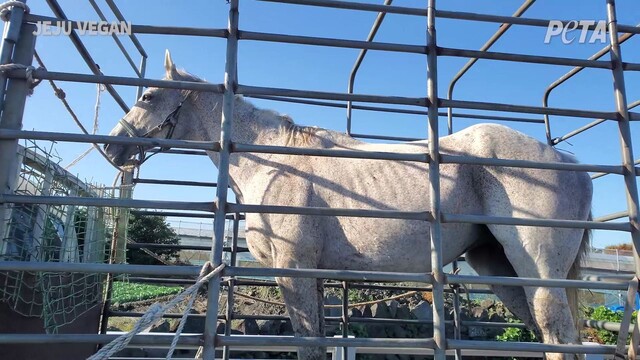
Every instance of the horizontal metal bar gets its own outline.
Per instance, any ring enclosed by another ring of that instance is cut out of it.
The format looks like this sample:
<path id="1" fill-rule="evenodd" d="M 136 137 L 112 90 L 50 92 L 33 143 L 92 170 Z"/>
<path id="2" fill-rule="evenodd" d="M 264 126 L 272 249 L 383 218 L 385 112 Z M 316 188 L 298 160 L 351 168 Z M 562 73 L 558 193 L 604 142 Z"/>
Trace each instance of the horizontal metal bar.
<path id="1" fill-rule="evenodd" d="M 591 118 L 602 118 L 616 120 L 618 115 L 617 112 L 607 112 L 557 108 L 516 105 L 497 103 L 483 102 L 456 100 L 440 99 L 440 107 L 451 108 L 459 108 L 492 111 L 526 113 L 555 115 L 572 117 Z"/>
<path id="2" fill-rule="evenodd" d="M 208 155 L 205 151 L 187 150 L 174 149 L 170 149 L 162 152 L 162 154 L 181 155 L 193 155 L 204 156 L 208 156 Z M 154 148 L 149 151 L 152 151 L 159 150 L 159 148 Z"/>
<path id="3" fill-rule="evenodd" d="M 596 282 L 579 280 L 557 279 L 524 278 L 520 277 L 488 276 L 458 275 L 448 274 L 445 278 L 445 282 L 451 284 L 467 284 L 490 285 L 513 286 L 525 286 L 565 288 L 599 289 L 610 290 L 626 290 L 628 287 L 628 283 L 610 282 Z"/>
<path id="4" fill-rule="evenodd" d="M 208 187 L 216 187 L 218 183 L 212 182 L 189 181 L 175 180 L 166 180 L 154 179 L 136 178 L 132 180 L 134 184 L 146 184 L 169 185 L 189 186 Z"/>
<path id="5" fill-rule="evenodd" d="M 517 62 L 571 66 L 581 66 L 589 68 L 594 68 L 611 69 L 611 62 L 607 61 L 602 61 L 578 59 L 546 56 L 519 54 L 473 50 L 439 47 L 438 50 L 438 55 L 445 56 L 498 60 Z"/>
<path id="6" fill-rule="evenodd" d="M 211 251 L 211 245 L 182 245 L 166 244 L 144 243 L 128 243 L 126 247 L 129 249 L 140 249 L 144 248 L 151 249 L 165 249 L 186 250 L 190 250 Z M 248 248 L 244 247 L 238 247 L 236 252 L 249 252 Z M 224 247 L 223 250 L 225 252 L 230 252 L 232 251 L 231 247 Z"/>
<path id="7" fill-rule="evenodd" d="M 327 0 L 259 0 L 259 1 L 291 4 L 295 5 L 316 6 L 328 8 L 334 8 L 356 10 L 390 13 L 410 15 L 421 16 L 426 16 L 427 12 L 426 9 L 394 6 L 388 5 L 381 5 L 366 3 L 360 3 L 343 1 Z"/>
<path id="8" fill-rule="evenodd" d="M 131 32 L 134 34 L 145 34 L 174 35 L 197 36 L 220 38 L 225 38 L 229 35 L 227 29 L 213 28 L 200 28 L 186 27 L 164 26 L 138 25 L 133 24 L 131 26 Z M 77 30 L 80 26 L 84 25 L 87 21 L 64 20 L 60 18 L 29 14 L 24 16 L 27 22 L 40 22 L 49 21 L 53 26 L 64 23 L 66 28 L 70 27 Z M 142 57 L 147 57 L 146 54 Z"/>
<path id="9" fill-rule="evenodd" d="M 605 176 L 611 174 L 608 172 L 602 172 L 600 173 L 592 174 L 591 179 L 594 180 Z M 637 167 L 635 168 L 636 172 L 636 176 L 640 176 L 640 169 Z M 640 159 L 637 159 L 634 163 L 634 165 L 639 165 L 640 163 Z"/>
<path id="10" fill-rule="evenodd" d="M 371 42 L 355 40 L 351 40 L 332 38 L 326 38 L 302 36 L 267 33 L 244 31 L 239 31 L 238 34 L 240 40 L 252 40 L 274 42 L 313 45 L 348 48 L 375 50 L 422 54 L 426 54 L 427 50 L 426 46 L 419 45 Z"/>
<path id="11" fill-rule="evenodd" d="M 131 212 L 140 215 L 149 215 L 156 216 L 173 217 L 196 218 L 202 218 L 213 219 L 215 214 L 209 213 L 196 213 L 178 212 L 162 211 L 140 210 L 133 210 L 132 208 Z M 234 220 L 234 214 L 228 214 L 225 219 Z M 244 216 L 240 217 L 243 221 Z"/>
<path id="12" fill-rule="evenodd" d="M 436 17 L 443 18 L 465 20 L 511 24 L 543 27 L 547 28 L 551 20 L 520 17 L 494 15 L 473 13 L 467 12 L 454 11 L 436 10 Z M 640 33 L 640 28 L 628 25 L 618 25 L 619 32 L 638 34 Z M 572 20 L 559 20 L 565 25 L 569 24 Z M 592 31 L 594 25 L 589 27 Z"/>
<path id="13" fill-rule="evenodd" d="M 88 143 L 107 144 L 114 144 L 134 146 L 165 147 L 169 147 L 191 149 L 198 149 L 210 151 L 219 151 L 220 147 L 218 142 L 193 141 L 189 140 L 162 139 L 150 138 L 137 138 L 122 136 L 94 135 L 90 134 L 65 133 L 53 132 L 29 131 L 18 130 L 0 129 L 0 139 L 19 139 L 42 140 Z"/>
<path id="14" fill-rule="evenodd" d="M 410 273 L 388 272 L 359 271 L 345 270 L 307 269 L 273 268 L 234 267 L 233 267 L 226 267 L 223 271 L 223 276 L 241 276 L 246 277 L 250 276 L 273 277 L 317 278 L 326 279 L 362 281 L 399 282 L 408 282 L 431 283 L 432 279 L 431 274 L 425 273 Z"/>
<path id="15" fill-rule="evenodd" d="M 388 210 L 360 209 L 331 208 L 309 207 L 282 206 L 274 205 L 264 205 L 242 204 L 228 203 L 227 208 L 228 212 L 257 213 L 286 214 L 329 216 L 359 217 L 372 218 L 380 218 L 399 219 L 428 221 L 432 218 L 430 212 L 426 211 L 410 211 Z"/>
<path id="16" fill-rule="evenodd" d="M 508 159 L 488 158 L 475 157 L 471 156 L 441 154 L 441 163 L 467 164 L 472 165 L 494 166 L 511 167 L 523 168 L 544 169 L 585 172 L 605 172 L 619 174 L 623 174 L 624 170 L 622 166 L 602 165 L 597 165 L 574 163 L 550 162 L 542 162 L 523 160 Z"/>
<path id="17" fill-rule="evenodd" d="M 236 335 L 226 336 L 216 335 L 216 346 L 297 346 L 302 347 L 311 346 L 334 347 L 386 347 L 409 348 L 432 348 L 435 342 L 431 339 L 396 339 L 374 338 L 340 338 L 310 337 L 278 337 L 246 335 Z"/>
<path id="18" fill-rule="evenodd" d="M 374 95 L 354 94 L 312 91 L 277 88 L 261 87 L 242 85 L 237 85 L 236 93 L 249 96 L 264 95 L 287 97 L 310 98 L 330 100 L 335 100 L 365 102 L 400 104 L 426 107 L 428 103 L 427 99 L 423 97 L 412 98 L 408 97 Z"/>
<path id="19" fill-rule="evenodd" d="M 47 262 L 21 261 L 0 261 L 0 271 L 19 271 L 42 272 L 88 273 L 103 273 L 165 276 L 198 276 L 202 268 L 201 266 L 185 266 L 151 265 L 114 264 L 92 263 Z"/>
<path id="20" fill-rule="evenodd" d="M 108 334 L 37 334 L 33 333 L 17 334 L 0 333 L 0 344 L 105 344 L 111 342 L 121 335 L 120 333 L 116 334 L 112 333 Z M 161 346 L 168 347 L 171 343 L 176 334 L 155 334 L 147 333 L 143 335 L 137 335 L 132 338 L 130 345 L 149 345 L 147 347 Z M 179 348 L 196 348 L 201 345 L 202 334 L 182 334 L 178 340 Z"/>
<path id="21" fill-rule="evenodd" d="M 593 221 L 598 222 L 605 222 L 619 219 L 624 218 L 629 216 L 628 211 L 621 211 L 598 217 L 593 219 Z"/>
<path id="22" fill-rule="evenodd" d="M 342 158 L 386 160 L 424 162 L 423 163 L 429 162 L 429 155 L 426 153 L 403 153 L 381 152 L 368 151 L 348 150 L 327 149 L 313 148 L 302 148 L 281 146 L 261 145 L 233 143 L 231 149 L 232 152 L 244 152 L 259 153 L 280 154 L 310 156 L 316 156 Z"/>
<path id="23" fill-rule="evenodd" d="M 248 95 L 246 97 L 277 101 L 312 105 L 339 108 L 347 108 L 346 104 L 340 103 L 291 98 L 274 96 Z M 459 118 L 482 119 L 488 120 L 507 121 L 544 124 L 544 119 L 538 119 L 517 117 L 499 116 L 463 113 L 453 113 L 452 116 Z M 418 110 L 382 107 L 356 105 L 352 105 L 352 109 L 357 110 L 384 112 L 403 114 L 422 115 L 427 115 L 427 111 L 423 110 Z M 438 116 L 447 116 L 447 112 L 440 112 Z"/>
<path id="24" fill-rule="evenodd" d="M 134 86 L 138 87 L 141 86 L 149 87 L 168 88 L 184 90 L 191 90 L 207 92 L 222 93 L 225 87 L 221 84 L 214 84 L 203 82 L 177 81 L 173 80 L 157 80 L 144 78 L 81 74 L 76 73 L 56 72 L 49 71 L 42 69 L 36 69 L 32 74 L 33 78 L 38 79 L 88 83 L 99 84 L 108 84 Z M 26 75 L 25 70 L 12 70 L 7 72 L 8 77 L 25 79 Z"/>
<path id="25" fill-rule="evenodd" d="M 619 332 L 621 328 L 621 323 L 615 322 L 604 321 L 594 320 L 582 320 L 582 326 L 595 329 L 601 329 L 610 331 L 615 332 Z M 630 324 L 629 328 L 629 332 L 632 333 L 635 327 L 635 324 Z"/>
<path id="26" fill-rule="evenodd" d="M 514 217 L 505 217 L 482 215 L 456 214 L 450 214 L 442 213 L 442 222 L 449 223 L 464 223 L 485 224 L 508 225 L 515 225 L 545 227 L 572 228 L 587 229 L 596 229 L 631 232 L 631 228 L 630 223 L 626 222 L 615 223 L 607 222 L 606 223 L 591 221 L 568 220 L 548 219 L 522 218 Z"/>
<path id="27" fill-rule="evenodd" d="M 185 202 L 175 201 L 153 200 L 126 199 L 108 198 L 77 197 L 65 196 L 40 196 L 26 195 L 0 194 L 0 203 L 33 204 L 56 205 L 70 205 L 85 206 L 108 207 L 141 208 L 167 209 L 174 210 L 214 211 L 215 206 L 215 202 Z"/>
<path id="28" fill-rule="evenodd" d="M 544 352 L 586 354 L 615 354 L 615 346 L 611 345 L 600 345 L 596 346 L 571 344 L 548 344 L 521 342 L 478 341 L 476 340 L 463 340 L 447 339 L 447 348 L 452 349 L 481 350 L 499 350 L 525 352 Z"/>

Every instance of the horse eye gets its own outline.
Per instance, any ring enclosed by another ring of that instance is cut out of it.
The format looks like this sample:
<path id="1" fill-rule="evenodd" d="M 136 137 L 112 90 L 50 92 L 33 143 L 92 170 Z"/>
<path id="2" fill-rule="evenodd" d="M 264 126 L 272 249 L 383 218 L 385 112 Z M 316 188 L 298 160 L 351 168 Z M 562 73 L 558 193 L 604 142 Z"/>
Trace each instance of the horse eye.
<path id="1" fill-rule="evenodd" d="M 142 99 L 142 101 L 150 101 L 152 97 L 152 95 L 148 94 L 143 94 Z"/>

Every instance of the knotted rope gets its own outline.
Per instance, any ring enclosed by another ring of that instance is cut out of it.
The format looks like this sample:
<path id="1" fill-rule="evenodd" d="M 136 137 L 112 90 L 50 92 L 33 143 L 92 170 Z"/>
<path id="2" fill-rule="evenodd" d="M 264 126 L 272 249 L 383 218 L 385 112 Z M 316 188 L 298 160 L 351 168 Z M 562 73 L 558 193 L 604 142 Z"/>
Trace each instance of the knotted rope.
<path id="1" fill-rule="evenodd" d="M 96 353 L 86 360 L 106 360 L 127 346 L 134 336 L 141 332 L 145 329 L 159 321 L 166 312 L 174 307 L 185 299 L 189 298 L 186 308 L 181 318 L 166 359 L 170 360 L 177 345 L 178 340 L 186 322 L 189 312 L 193 305 L 197 297 L 197 293 L 201 286 L 224 269 L 225 263 L 208 272 L 211 266 L 211 262 L 206 262 L 201 270 L 196 283 L 192 285 L 170 301 L 164 305 L 157 303 L 151 306 L 143 316 L 138 321 L 130 332 L 122 335 L 106 345 Z"/>
<path id="2" fill-rule="evenodd" d="M 25 14 L 28 14 L 30 11 L 29 7 L 24 3 L 19 1 L 7 1 L 1 4 L 0 5 L 0 18 L 4 21 L 8 21 L 10 13 L 13 7 L 17 7 L 22 8 Z"/>
<path id="3" fill-rule="evenodd" d="M 8 64 L 4 64 L 0 65 L 0 72 L 4 73 L 15 70 L 25 70 L 26 80 L 29 85 L 29 95 L 33 95 L 33 89 L 42 81 L 33 79 L 33 72 L 37 69 L 34 67 L 21 64 L 10 63 Z"/>

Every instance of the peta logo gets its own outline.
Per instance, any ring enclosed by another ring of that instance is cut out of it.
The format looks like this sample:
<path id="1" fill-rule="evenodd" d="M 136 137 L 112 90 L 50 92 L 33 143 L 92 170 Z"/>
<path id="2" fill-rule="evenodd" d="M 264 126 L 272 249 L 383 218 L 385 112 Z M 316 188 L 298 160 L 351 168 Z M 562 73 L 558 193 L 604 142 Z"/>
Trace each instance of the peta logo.
<path id="1" fill-rule="evenodd" d="M 587 43 L 592 44 L 598 42 L 603 44 L 607 42 L 606 31 L 607 33 L 607 24 L 605 20 L 601 20 L 597 21 L 593 20 L 574 20 L 564 23 L 558 20 L 551 20 L 548 26 L 544 41 L 547 45 L 553 37 L 561 36 L 560 37 L 563 44 L 572 44 L 576 39 L 579 44 Z M 591 28 L 591 35 L 589 36 L 589 31 Z"/>

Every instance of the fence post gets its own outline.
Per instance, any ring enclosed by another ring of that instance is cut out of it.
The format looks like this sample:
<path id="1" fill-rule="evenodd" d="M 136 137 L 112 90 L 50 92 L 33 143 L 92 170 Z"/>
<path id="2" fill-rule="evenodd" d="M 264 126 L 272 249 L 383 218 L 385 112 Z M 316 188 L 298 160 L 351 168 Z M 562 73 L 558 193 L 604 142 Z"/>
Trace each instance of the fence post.
<path id="1" fill-rule="evenodd" d="M 429 192 L 430 208 L 433 218 L 430 224 L 431 255 L 431 262 L 433 277 L 432 291 L 433 301 L 434 341 L 435 341 L 434 360 L 446 360 L 446 341 L 444 309 L 444 278 L 441 248 L 441 216 L 440 202 L 439 135 L 438 116 L 439 104 L 437 84 L 437 47 L 435 22 L 436 16 L 436 0 L 428 0 L 427 25 L 427 60 L 428 64 L 427 81 L 429 105 L 428 110 L 428 132 L 430 161 L 429 166 Z"/>
<path id="2" fill-rule="evenodd" d="M 31 24 L 9 23 L 5 29 L 5 37 L 0 50 L 0 62 L 5 63 L 10 62 L 30 66 L 34 55 L 36 37 L 32 34 L 36 29 L 35 25 Z M 6 95 L 4 99 L 0 98 L 0 106 L 3 110 L 0 119 L 0 129 L 21 130 L 22 124 L 23 112 L 30 86 L 26 78 L 12 78 L 7 81 Z M 18 140 L 14 139 L 0 140 L 0 196 L 11 191 L 11 185 L 15 179 L 16 174 L 12 169 L 18 152 Z M 0 206 L 0 239 L 4 242 L 8 228 L 7 210 L 8 206 L 3 202 Z M 14 53 L 13 60 L 11 60 L 12 40 L 8 38 L 16 28 L 20 30 Z M 5 94 L 4 88 L 5 76 L 0 75 L 0 96 Z M 10 19 L 14 18 L 13 13 L 22 11 L 15 7 Z M 19 15 L 20 21 L 23 16 Z"/>
<path id="3" fill-rule="evenodd" d="M 214 240 L 212 245 L 211 260 L 214 267 L 219 266 L 222 262 L 225 231 L 225 224 L 229 178 L 229 161 L 231 149 L 231 131 L 234 112 L 235 90 L 237 83 L 238 22 L 239 14 L 238 10 L 239 0 L 230 0 L 226 57 L 224 84 L 225 88 L 223 96 L 218 174 L 216 193 L 217 197 L 214 222 Z M 213 277 L 208 284 L 207 310 L 205 324 L 203 354 L 203 359 L 213 359 L 215 354 L 215 342 L 221 274 Z M 225 346 L 224 353 L 229 354 L 229 348 Z"/>

